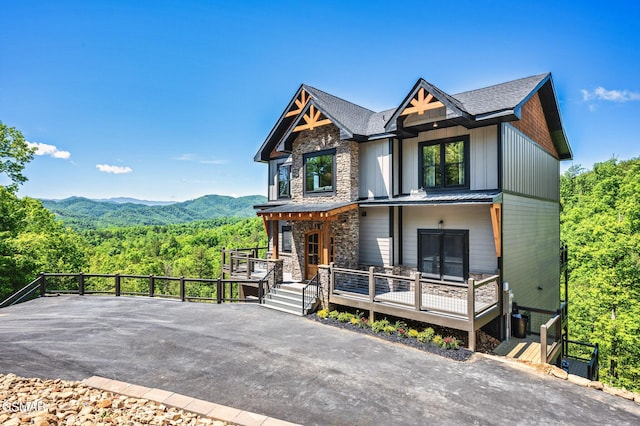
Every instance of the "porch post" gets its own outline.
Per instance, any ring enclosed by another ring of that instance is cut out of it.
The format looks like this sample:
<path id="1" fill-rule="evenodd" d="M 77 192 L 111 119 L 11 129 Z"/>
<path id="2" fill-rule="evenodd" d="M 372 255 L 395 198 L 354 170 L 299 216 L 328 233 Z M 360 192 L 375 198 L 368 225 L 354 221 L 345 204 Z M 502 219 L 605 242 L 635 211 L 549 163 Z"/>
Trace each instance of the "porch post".
<path id="1" fill-rule="evenodd" d="M 374 278 L 375 269 L 372 265 L 369 268 L 369 276 L 368 274 L 369 280 L 369 300 L 372 304 L 374 303 L 375 293 L 375 276 Z"/>
<path id="2" fill-rule="evenodd" d="M 329 230 L 330 226 L 328 221 L 324 220 L 322 223 L 321 237 L 322 241 L 322 247 L 321 264 L 328 265 L 329 263 L 329 251 L 330 241 L 329 234 L 330 234 Z"/>
<path id="3" fill-rule="evenodd" d="M 467 296 L 467 309 L 469 325 L 468 337 L 469 343 L 469 350 L 474 351 L 475 353 L 476 341 L 475 318 L 475 281 L 472 277 L 468 279 Z"/>
<path id="4" fill-rule="evenodd" d="M 279 221 L 277 220 L 272 220 L 271 223 L 272 246 L 272 258 L 274 259 L 278 259 L 279 257 Z"/>
<path id="5" fill-rule="evenodd" d="M 422 293 L 421 289 L 421 285 L 420 281 L 421 277 L 421 272 L 416 272 L 414 279 L 414 295 L 415 307 L 417 311 L 421 311 L 421 301 L 422 303 L 421 297 Z"/>

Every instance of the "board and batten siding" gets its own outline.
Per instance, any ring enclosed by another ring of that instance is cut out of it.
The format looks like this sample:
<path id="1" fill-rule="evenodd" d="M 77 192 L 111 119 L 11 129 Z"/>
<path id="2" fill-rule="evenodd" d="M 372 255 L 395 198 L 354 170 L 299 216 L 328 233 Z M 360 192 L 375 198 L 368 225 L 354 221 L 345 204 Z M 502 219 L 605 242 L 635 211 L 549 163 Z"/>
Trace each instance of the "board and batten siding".
<path id="1" fill-rule="evenodd" d="M 490 206 L 486 204 L 471 205 L 405 206 L 403 210 L 403 264 L 412 267 L 417 267 L 418 247 L 418 229 L 438 229 L 438 223 L 443 220 L 443 229 L 469 230 L 469 272 L 491 274 L 496 273 L 497 265 L 497 260 L 490 214 Z"/>
<path id="2" fill-rule="evenodd" d="M 474 129 L 467 129 L 461 126 L 450 127 L 423 132 L 417 137 L 403 140 L 402 177 L 402 193 L 409 193 L 413 190 L 418 189 L 420 179 L 419 174 L 419 162 L 420 158 L 419 143 L 429 141 L 459 136 L 469 135 L 470 143 L 469 151 L 470 155 L 470 190 L 486 190 L 498 188 L 498 159 L 497 136 L 497 126 L 493 125 Z"/>
<path id="3" fill-rule="evenodd" d="M 516 193 L 544 199 L 559 201 L 559 176 L 560 172 L 559 161 L 546 151 L 542 147 L 508 123 L 502 123 L 503 191 Z"/>
<path id="4" fill-rule="evenodd" d="M 384 207 L 368 208 L 360 208 L 360 215 L 359 250 L 359 263 L 366 265 L 387 266 L 392 265 L 390 248 L 392 243 L 392 238 L 389 234 L 389 208 L 385 205 Z"/>
<path id="5" fill-rule="evenodd" d="M 359 198 L 370 198 L 389 197 L 391 194 L 391 161 L 390 144 L 388 139 L 374 141 L 360 144 L 359 149 Z"/>
<path id="6" fill-rule="evenodd" d="M 502 220 L 503 238 L 503 280 L 509 283 L 514 295 L 514 301 L 520 305 L 552 310 L 558 309 L 560 278 L 559 253 L 560 249 L 559 203 L 509 194 L 503 194 Z"/>

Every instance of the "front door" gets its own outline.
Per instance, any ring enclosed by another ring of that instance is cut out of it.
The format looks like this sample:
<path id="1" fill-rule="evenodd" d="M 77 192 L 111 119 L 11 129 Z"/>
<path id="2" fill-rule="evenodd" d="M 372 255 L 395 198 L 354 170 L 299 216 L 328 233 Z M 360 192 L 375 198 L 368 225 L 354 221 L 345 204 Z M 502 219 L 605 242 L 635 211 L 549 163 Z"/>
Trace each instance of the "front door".
<path id="1" fill-rule="evenodd" d="M 321 246 L 321 234 L 319 230 L 307 232 L 305 239 L 305 279 L 310 279 L 314 277 L 318 270 L 318 265 L 320 260 Z"/>

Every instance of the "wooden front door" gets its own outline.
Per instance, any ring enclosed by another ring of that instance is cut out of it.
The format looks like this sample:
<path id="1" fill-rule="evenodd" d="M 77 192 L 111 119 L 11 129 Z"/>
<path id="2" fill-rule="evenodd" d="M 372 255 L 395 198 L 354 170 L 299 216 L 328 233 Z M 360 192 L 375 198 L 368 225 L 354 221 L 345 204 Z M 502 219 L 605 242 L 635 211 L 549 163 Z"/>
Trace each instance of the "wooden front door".
<path id="1" fill-rule="evenodd" d="M 314 277 L 318 270 L 318 265 L 320 261 L 321 245 L 321 232 L 318 230 L 308 232 L 305 236 L 305 279 L 310 279 Z"/>

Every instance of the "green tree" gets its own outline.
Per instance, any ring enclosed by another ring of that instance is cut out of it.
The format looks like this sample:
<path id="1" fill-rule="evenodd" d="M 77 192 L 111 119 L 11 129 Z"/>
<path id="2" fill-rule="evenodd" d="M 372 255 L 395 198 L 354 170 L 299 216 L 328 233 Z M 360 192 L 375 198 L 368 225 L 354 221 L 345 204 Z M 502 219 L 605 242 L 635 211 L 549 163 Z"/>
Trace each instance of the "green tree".
<path id="1" fill-rule="evenodd" d="M 22 173 L 24 166 L 33 159 L 35 149 L 29 147 L 26 142 L 21 132 L 13 127 L 9 127 L 0 121 L 0 174 L 6 175 L 12 183 L 5 187 L 14 194 L 17 190 L 19 185 L 25 182 L 27 179 Z"/>

